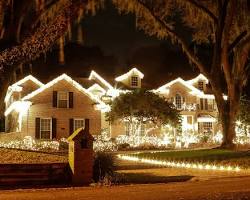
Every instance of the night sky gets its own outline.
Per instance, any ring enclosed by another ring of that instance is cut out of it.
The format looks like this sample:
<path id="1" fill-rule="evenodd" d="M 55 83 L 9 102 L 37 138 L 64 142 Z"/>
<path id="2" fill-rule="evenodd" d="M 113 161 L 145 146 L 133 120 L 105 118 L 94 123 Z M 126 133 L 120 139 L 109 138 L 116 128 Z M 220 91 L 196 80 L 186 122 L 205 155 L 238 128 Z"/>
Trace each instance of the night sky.
<path id="1" fill-rule="evenodd" d="M 144 73 L 145 77 L 143 81 L 144 87 L 149 88 L 156 88 L 180 76 L 186 79 L 194 78 L 199 72 L 195 67 L 191 66 L 185 56 L 178 47 L 174 46 L 168 41 L 163 41 L 159 40 L 155 37 L 150 37 L 144 34 L 144 32 L 136 29 L 135 24 L 135 19 L 133 15 L 120 15 L 112 5 L 108 4 L 105 9 L 100 11 L 94 16 L 88 16 L 84 18 L 82 23 L 84 43 L 80 45 L 76 43 L 76 26 L 73 32 L 74 40 L 69 43 L 65 46 L 65 65 L 59 65 L 57 61 L 58 50 L 57 49 L 47 54 L 46 61 L 42 58 L 34 63 L 34 74 L 43 81 L 47 82 L 48 76 L 47 72 L 50 71 L 50 79 L 62 73 L 66 73 L 74 77 L 88 77 L 92 69 L 95 70 L 107 80 L 114 80 L 115 77 L 124 73 L 133 67 L 136 67 Z"/>

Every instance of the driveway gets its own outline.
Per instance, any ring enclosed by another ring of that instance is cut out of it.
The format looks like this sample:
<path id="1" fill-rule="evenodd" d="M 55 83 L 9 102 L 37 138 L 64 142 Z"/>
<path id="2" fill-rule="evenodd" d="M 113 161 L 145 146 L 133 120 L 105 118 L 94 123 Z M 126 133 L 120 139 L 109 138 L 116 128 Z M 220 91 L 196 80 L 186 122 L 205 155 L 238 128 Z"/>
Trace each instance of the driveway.
<path id="1" fill-rule="evenodd" d="M 7 191 L 1 191 L 0 196 L 0 200 L 58 200 L 96 200 L 100 199 L 105 200 L 159 200 L 177 200 L 183 199 L 187 200 L 192 199 L 198 200 L 215 199 L 215 200 L 230 199 L 245 200 L 250 199 L 250 176 L 245 176 L 243 177 L 237 177 L 213 179 L 199 181 L 183 182 L 179 183 L 157 184 L 135 185 L 104 187 L 85 187 L 71 188 L 49 189 L 35 189 Z"/>

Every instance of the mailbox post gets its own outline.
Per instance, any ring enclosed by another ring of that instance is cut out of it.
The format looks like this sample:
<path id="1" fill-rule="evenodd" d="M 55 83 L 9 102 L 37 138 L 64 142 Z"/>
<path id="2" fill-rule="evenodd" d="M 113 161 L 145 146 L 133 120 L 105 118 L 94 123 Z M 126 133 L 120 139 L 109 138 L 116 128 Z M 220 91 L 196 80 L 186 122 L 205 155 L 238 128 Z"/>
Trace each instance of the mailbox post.
<path id="1" fill-rule="evenodd" d="M 93 142 L 94 138 L 93 137 L 89 132 L 89 119 L 85 119 L 85 128 L 80 128 L 75 131 L 68 139 L 69 143 L 69 164 L 72 174 L 72 183 L 75 185 L 84 185 L 89 184 L 92 182 L 93 172 L 93 164 L 94 160 L 93 151 Z"/>

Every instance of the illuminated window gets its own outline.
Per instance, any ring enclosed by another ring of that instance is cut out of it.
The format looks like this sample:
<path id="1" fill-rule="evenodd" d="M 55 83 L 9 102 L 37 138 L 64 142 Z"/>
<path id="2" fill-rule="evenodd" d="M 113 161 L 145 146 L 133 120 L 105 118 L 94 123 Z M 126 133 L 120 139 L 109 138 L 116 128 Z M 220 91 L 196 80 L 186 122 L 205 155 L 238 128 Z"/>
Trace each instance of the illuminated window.
<path id="1" fill-rule="evenodd" d="M 83 119 L 74 119 L 74 131 L 80 128 L 84 128 L 85 126 L 85 120 Z"/>
<path id="2" fill-rule="evenodd" d="M 132 76 L 131 79 L 131 86 L 133 87 L 137 87 L 138 85 L 138 77 L 136 76 Z"/>
<path id="3" fill-rule="evenodd" d="M 193 124 L 193 120 L 192 116 L 187 116 L 187 123 L 189 124 Z"/>
<path id="4" fill-rule="evenodd" d="M 178 94 L 176 94 L 175 99 L 175 105 L 177 109 L 182 109 L 182 97 Z"/>
<path id="5" fill-rule="evenodd" d="M 203 81 L 198 81 L 198 89 L 202 91 L 204 90 L 204 85 Z"/>
<path id="6" fill-rule="evenodd" d="M 68 92 L 63 91 L 59 91 L 61 92 L 58 92 L 58 108 L 68 108 L 68 101 L 69 97 L 68 96 Z"/>
<path id="7" fill-rule="evenodd" d="M 52 126 L 52 122 L 51 118 L 41 118 L 40 121 L 40 138 L 43 139 L 51 139 Z"/>
<path id="8" fill-rule="evenodd" d="M 212 122 L 203 122 L 203 129 L 206 131 L 212 131 Z"/>
<path id="9" fill-rule="evenodd" d="M 199 122 L 198 124 L 198 128 L 199 132 L 212 132 L 213 127 L 212 122 Z"/>

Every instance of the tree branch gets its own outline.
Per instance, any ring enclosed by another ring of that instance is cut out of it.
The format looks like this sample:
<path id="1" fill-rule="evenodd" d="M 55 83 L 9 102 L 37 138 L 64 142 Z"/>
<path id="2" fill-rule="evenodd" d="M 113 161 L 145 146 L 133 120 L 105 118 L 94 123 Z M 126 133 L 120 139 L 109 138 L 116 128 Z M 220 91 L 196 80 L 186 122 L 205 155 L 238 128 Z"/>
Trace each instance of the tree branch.
<path id="1" fill-rule="evenodd" d="M 169 27 L 167 23 L 158 17 L 157 16 L 150 8 L 148 5 L 140 0 L 137 0 L 138 3 L 144 8 L 145 8 L 148 13 L 163 27 L 169 36 L 177 41 L 181 46 L 184 52 L 190 60 L 193 64 L 194 63 L 205 76 L 210 77 L 210 76 L 207 70 L 204 65 L 193 52 L 189 49 L 188 45 L 184 40 L 184 39 L 179 36 L 176 32 Z"/>
<path id="2" fill-rule="evenodd" d="M 247 31 L 243 31 L 242 33 L 237 36 L 233 42 L 229 45 L 228 52 L 229 53 L 238 45 L 243 38 L 247 35 Z"/>
<path id="3" fill-rule="evenodd" d="M 195 7 L 199 9 L 203 12 L 207 14 L 216 24 L 218 23 L 218 19 L 217 18 L 214 14 L 213 12 L 212 12 L 207 8 L 200 3 L 195 0 L 186 0 L 191 4 L 195 6 Z"/>

